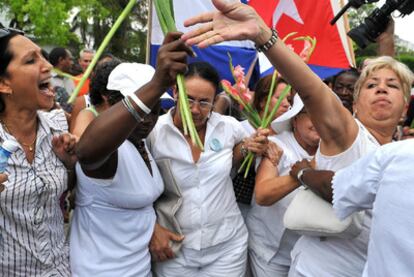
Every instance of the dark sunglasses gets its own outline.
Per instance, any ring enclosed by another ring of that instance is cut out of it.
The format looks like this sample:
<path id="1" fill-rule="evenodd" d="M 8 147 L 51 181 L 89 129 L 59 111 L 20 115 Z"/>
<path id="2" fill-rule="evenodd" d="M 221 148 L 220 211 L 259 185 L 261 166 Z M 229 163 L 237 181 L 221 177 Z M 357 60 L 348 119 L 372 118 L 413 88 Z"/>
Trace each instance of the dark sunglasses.
<path id="1" fill-rule="evenodd" d="M 0 39 L 8 36 L 14 33 L 16 33 L 20 35 L 24 35 L 25 34 L 24 31 L 18 29 L 10 28 L 0 27 Z"/>

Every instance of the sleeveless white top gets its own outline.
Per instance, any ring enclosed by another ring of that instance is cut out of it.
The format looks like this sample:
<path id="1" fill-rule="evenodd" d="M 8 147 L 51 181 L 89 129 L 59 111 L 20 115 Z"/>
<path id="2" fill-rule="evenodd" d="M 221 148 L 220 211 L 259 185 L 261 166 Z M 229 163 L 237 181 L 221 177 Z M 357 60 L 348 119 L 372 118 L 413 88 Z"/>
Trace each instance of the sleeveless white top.
<path id="1" fill-rule="evenodd" d="M 357 237 L 352 239 L 328 238 L 322 240 L 318 237 L 302 236 L 298 241 L 292 251 L 292 261 L 293 271 L 306 276 L 346 276 L 348 277 L 361 276 L 363 271 L 367 253 L 370 225 L 372 216 L 371 212 L 366 212 L 362 231 Z M 380 145 L 377 141 L 357 119 L 356 121 L 359 127 L 359 131 L 357 137 L 352 145 L 345 151 L 337 155 L 331 156 L 326 156 L 320 153 L 320 148 L 316 153 L 315 158 L 318 169 L 324 169 L 336 171 L 351 164 L 363 156 L 377 149 Z"/>
<path id="2" fill-rule="evenodd" d="M 249 232 L 249 248 L 254 251 L 257 255 L 262 257 L 266 262 L 270 262 L 272 259 L 280 264 L 290 266 L 290 253 L 299 236 L 295 233 L 285 228 L 283 222 L 283 218 L 287 208 L 297 192 L 297 189 L 270 206 L 261 206 L 256 203 L 253 196 L 252 207 L 248 214 L 246 222 Z M 283 149 L 283 154 L 278 165 L 279 176 L 284 176 L 288 175 L 292 164 L 300 160 L 305 159 L 311 160 L 312 158 L 300 145 L 295 138 L 293 132 L 287 131 L 268 138 Z"/>
<path id="3" fill-rule="evenodd" d="M 155 163 L 150 155 L 153 177 L 150 173 L 143 159 L 133 144 L 126 140 L 118 149 L 118 164 L 115 176 L 110 180 L 105 180 L 90 178 L 84 174 L 78 163 L 76 167 L 78 181 L 76 195 L 76 206 L 73 219 L 70 240 L 70 252 L 72 276 L 151 276 L 150 255 L 148 245 L 152 235 L 156 217 L 152 205 L 162 192 L 164 187 L 160 174 Z"/>

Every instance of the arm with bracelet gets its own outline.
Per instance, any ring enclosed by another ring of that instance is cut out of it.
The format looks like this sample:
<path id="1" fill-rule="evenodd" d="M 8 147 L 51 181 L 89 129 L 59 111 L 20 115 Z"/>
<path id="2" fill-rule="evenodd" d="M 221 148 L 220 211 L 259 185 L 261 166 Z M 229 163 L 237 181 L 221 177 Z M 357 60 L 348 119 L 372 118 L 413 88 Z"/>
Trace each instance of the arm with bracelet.
<path id="1" fill-rule="evenodd" d="M 317 194 L 327 201 L 332 203 L 332 180 L 335 172 L 328 170 L 319 170 L 313 169 L 311 163 L 307 160 L 297 161 L 291 168 L 290 175 L 293 179 L 297 180 L 300 185 L 310 189 Z"/>
<path id="2" fill-rule="evenodd" d="M 192 50 L 183 41 L 179 40 L 181 33 L 171 33 L 166 36 L 163 44 L 158 53 L 156 69 L 152 79 L 132 94 L 128 94 L 122 101 L 112 106 L 107 110 L 98 116 L 88 127 L 83 134 L 77 146 L 77 154 L 82 167 L 87 170 L 94 170 L 108 166 L 111 172 L 116 166 L 116 151 L 119 147 L 143 121 L 146 116 L 150 113 L 153 106 L 158 102 L 160 97 L 167 89 L 175 84 L 176 76 L 181 73 L 184 73 L 187 67 L 186 60 L 187 55 L 192 55 Z"/>

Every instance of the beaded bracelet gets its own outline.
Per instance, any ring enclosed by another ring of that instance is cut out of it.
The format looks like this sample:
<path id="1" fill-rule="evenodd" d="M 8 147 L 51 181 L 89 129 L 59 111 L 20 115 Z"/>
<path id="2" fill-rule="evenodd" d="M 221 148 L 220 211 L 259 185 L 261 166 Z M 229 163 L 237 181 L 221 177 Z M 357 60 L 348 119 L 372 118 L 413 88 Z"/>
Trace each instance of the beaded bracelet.
<path id="1" fill-rule="evenodd" d="M 134 117 L 137 122 L 141 122 L 144 121 L 144 120 L 135 109 L 132 105 L 127 95 L 122 101 L 122 102 L 130 114 Z"/>
<path id="2" fill-rule="evenodd" d="M 278 34 L 276 30 L 272 28 L 272 34 L 268 41 L 264 44 L 260 46 L 256 46 L 257 51 L 261 52 L 265 52 L 267 51 L 277 42 L 278 38 Z"/>

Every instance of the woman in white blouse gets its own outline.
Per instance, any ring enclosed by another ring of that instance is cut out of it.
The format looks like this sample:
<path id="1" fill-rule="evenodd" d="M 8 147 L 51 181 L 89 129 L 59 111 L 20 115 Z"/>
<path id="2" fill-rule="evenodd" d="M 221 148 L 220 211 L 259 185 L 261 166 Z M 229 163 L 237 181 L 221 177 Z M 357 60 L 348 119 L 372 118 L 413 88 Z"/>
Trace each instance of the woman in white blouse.
<path id="1" fill-rule="evenodd" d="M 197 16 L 186 21 L 185 26 L 206 22 L 203 26 L 190 32 L 183 37 L 190 45 L 194 44 L 203 47 L 226 40 L 243 39 L 252 39 L 284 77 L 300 95 L 315 127 L 320 135 L 321 143 L 315 157 L 318 168 L 336 170 L 344 167 L 382 144 L 391 142 L 392 136 L 404 109 L 413 79 L 411 71 L 404 65 L 388 57 L 382 57 L 372 61 L 364 70 L 355 87 L 354 104 L 355 119 L 337 100 L 330 89 L 292 52 L 277 37 L 277 33 L 269 28 L 251 7 L 238 3 L 221 0 L 212 0 L 218 11 L 212 12 Z M 319 237 L 302 237 L 295 246 L 292 254 L 293 262 L 289 276 L 361 276 L 366 257 L 370 219 L 369 213 L 365 218 L 363 229 L 360 235 L 353 239 L 344 239 L 334 238 L 321 241 Z"/>
<path id="2" fill-rule="evenodd" d="M 219 84 L 219 78 L 217 72 L 210 64 L 203 62 L 190 64 L 185 76 L 185 84 L 190 104 L 191 111 L 197 131 L 205 147 L 203 152 L 196 146 L 192 144 L 189 136 L 184 135 L 182 128 L 181 115 L 177 107 L 161 117 L 149 137 L 151 152 L 155 159 L 169 159 L 172 172 L 181 191 L 183 203 L 176 215 L 184 237 L 181 249 L 174 258 L 169 245 L 169 240 L 174 238 L 169 231 L 159 226 L 155 230 L 151 245 L 153 257 L 160 262 L 155 262 L 154 269 L 157 276 L 232 276 L 240 276 L 244 275 L 247 253 L 247 231 L 240 212 L 236 203 L 230 175 L 232 165 L 238 165 L 243 158 L 243 149 L 261 154 L 267 149 L 267 136 L 268 130 L 261 130 L 249 138 L 240 122 L 231 117 L 220 115 L 211 111 Z"/>
<path id="3" fill-rule="evenodd" d="M 249 259 L 252 272 L 255 277 L 265 277 L 269 276 L 280 277 L 287 276 L 291 262 L 290 253 L 295 243 L 299 239 L 299 235 L 283 227 L 283 219 L 285 211 L 296 193 L 299 184 L 288 175 L 292 163 L 302 159 L 312 159 L 318 147 L 320 139 L 304 107 L 300 97 L 296 94 L 294 98 L 293 107 L 282 116 L 287 123 L 279 121 L 272 124 L 276 129 L 283 123 L 288 125 L 285 131 L 278 130 L 277 135 L 269 136 L 269 140 L 276 143 L 283 153 L 279 157 L 278 164 L 266 157 L 262 159 L 257 170 L 255 192 L 255 200 L 245 222 L 249 231 Z"/>

